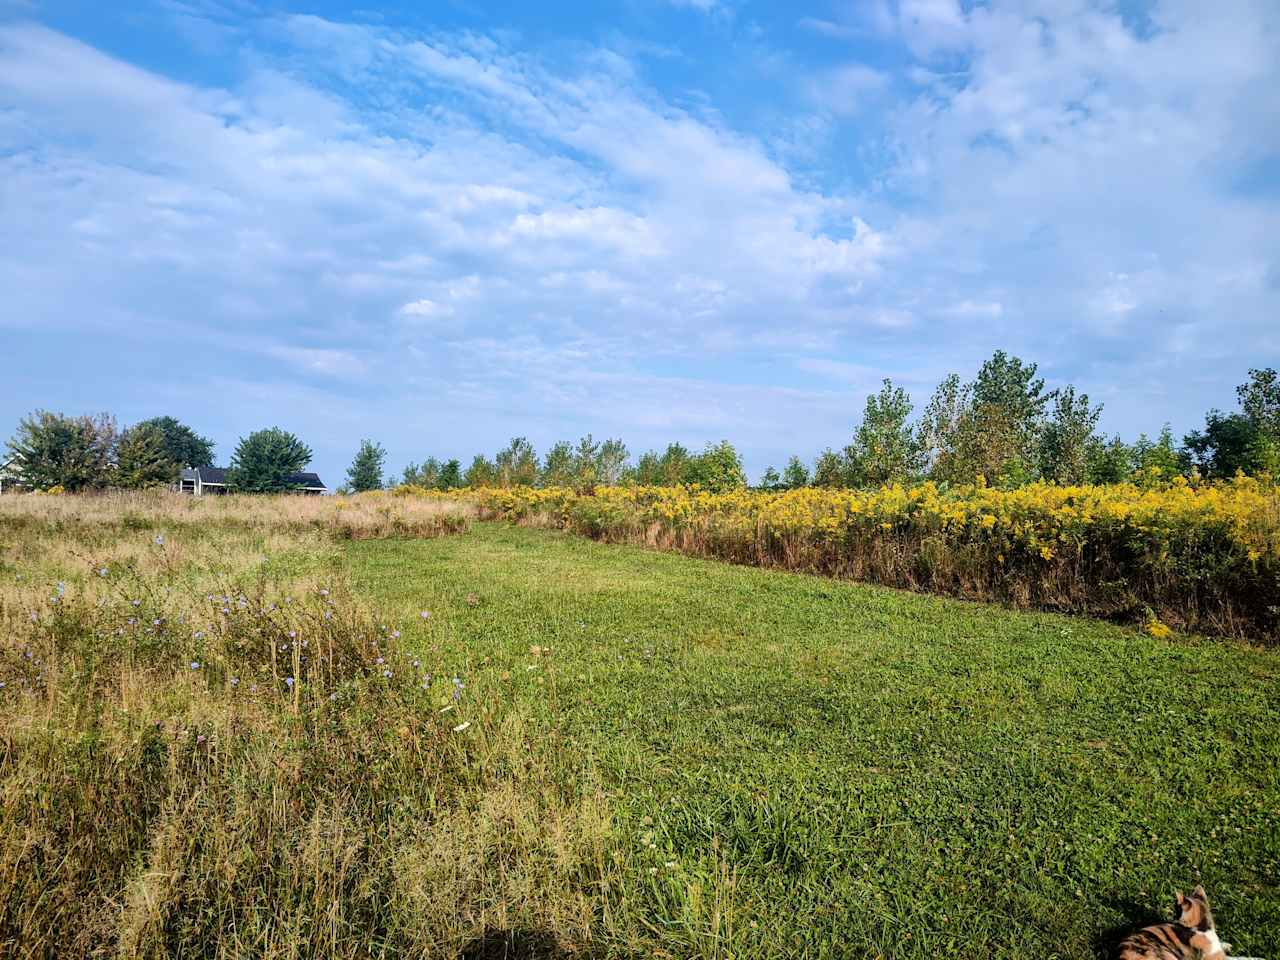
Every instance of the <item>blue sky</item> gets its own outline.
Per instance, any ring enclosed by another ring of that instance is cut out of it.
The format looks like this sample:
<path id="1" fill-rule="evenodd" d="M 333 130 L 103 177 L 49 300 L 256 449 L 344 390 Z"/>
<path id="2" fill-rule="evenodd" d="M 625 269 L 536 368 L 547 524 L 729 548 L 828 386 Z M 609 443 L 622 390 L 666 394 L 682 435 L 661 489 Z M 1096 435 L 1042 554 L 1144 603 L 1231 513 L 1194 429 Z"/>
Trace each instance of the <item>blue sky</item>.
<path id="1" fill-rule="evenodd" d="M 513 435 L 528 435 L 541 451 L 560 438 L 621 436 L 632 449 L 732 438 L 752 472 L 846 442 L 868 393 L 889 375 L 922 403 L 948 371 L 968 376 L 997 347 L 1038 362 L 1051 385 L 1073 382 L 1105 405 L 1103 428 L 1124 433 L 1194 427 L 1209 406 L 1230 407 L 1249 366 L 1280 364 L 1280 6 L 1268 0 L 1134 2 L 898 0 L 655 0 L 350 4 L 327 0 L 139 0 L 129 3 L 0 0 L 0 435 L 31 409 L 115 413 L 122 423 L 172 413 L 217 440 L 220 463 L 249 430 L 280 424 L 312 444 L 321 476 L 336 486 L 362 436 L 382 441 L 396 470 L 408 460 L 491 453 Z"/>

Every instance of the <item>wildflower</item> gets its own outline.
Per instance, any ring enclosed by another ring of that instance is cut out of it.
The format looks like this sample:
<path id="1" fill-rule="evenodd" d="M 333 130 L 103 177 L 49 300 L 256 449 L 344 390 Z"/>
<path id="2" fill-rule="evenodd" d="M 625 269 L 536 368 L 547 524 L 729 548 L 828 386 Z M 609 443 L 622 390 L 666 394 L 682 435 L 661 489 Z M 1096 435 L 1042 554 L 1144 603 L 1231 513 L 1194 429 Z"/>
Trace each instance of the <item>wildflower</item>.
<path id="1" fill-rule="evenodd" d="M 190 664 L 190 669 L 194 671 L 200 669 L 201 664 L 197 661 L 192 661 Z"/>
<path id="2" fill-rule="evenodd" d="M 139 599 L 135 599 L 131 601 L 133 607 L 139 607 L 142 601 Z"/>
<path id="3" fill-rule="evenodd" d="M 204 631 L 195 631 L 193 635 L 194 639 L 204 639 Z"/>
<path id="4" fill-rule="evenodd" d="M 322 588 L 318 593 L 322 596 L 328 596 L 330 591 L 326 588 Z"/>
<path id="5" fill-rule="evenodd" d="M 160 618 L 157 618 L 152 621 L 153 626 L 158 626 L 162 623 Z"/>
<path id="6" fill-rule="evenodd" d="M 324 613 L 324 619 L 332 619 L 332 611 L 326 609 Z"/>
<path id="7" fill-rule="evenodd" d="M 37 622 L 39 618 L 37 611 L 31 611 L 30 615 L 30 620 L 33 622 Z"/>
<path id="8" fill-rule="evenodd" d="M 388 669 L 383 671 L 383 674 L 385 678 L 389 679 L 393 676 L 392 671 Z"/>
<path id="9" fill-rule="evenodd" d="M 391 636 L 396 639 L 400 638 L 401 634 L 400 630 L 397 629 L 392 631 Z"/>
<path id="10" fill-rule="evenodd" d="M 288 687 L 291 688 L 294 686 L 295 681 L 293 677 L 290 676 L 285 678 L 285 682 Z"/>
<path id="11" fill-rule="evenodd" d="M 430 611 L 424 610 L 420 612 L 420 618 L 424 620 L 429 619 L 431 615 Z"/>
<path id="12" fill-rule="evenodd" d="M 159 546 L 163 546 L 165 542 L 163 535 L 157 535 L 154 539 L 154 543 Z"/>
<path id="13" fill-rule="evenodd" d="M 467 729 L 471 725 L 471 721 L 464 721 L 464 722 L 454 727 L 453 728 L 453 732 L 461 732 Z"/>
<path id="14" fill-rule="evenodd" d="M 65 594 L 65 583 L 61 581 L 58 581 L 55 588 L 58 596 L 61 597 Z"/>
<path id="15" fill-rule="evenodd" d="M 329 695 L 328 699 L 331 701 L 336 701 L 337 697 L 337 696 L 336 692 L 334 692 Z"/>
<path id="16" fill-rule="evenodd" d="M 239 678 L 233 676 L 230 680 L 230 684 L 233 688 L 238 686 L 240 682 Z"/>
<path id="17" fill-rule="evenodd" d="M 296 632 L 295 630 L 291 630 L 287 632 L 290 639 L 296 638 Z"/>
<path id="18" fill-rule="evenodd" d="M 385 658 L 384 658 L 380 656 L 376 660 L 376 664 L 381 665 L 385 662 Z"/>

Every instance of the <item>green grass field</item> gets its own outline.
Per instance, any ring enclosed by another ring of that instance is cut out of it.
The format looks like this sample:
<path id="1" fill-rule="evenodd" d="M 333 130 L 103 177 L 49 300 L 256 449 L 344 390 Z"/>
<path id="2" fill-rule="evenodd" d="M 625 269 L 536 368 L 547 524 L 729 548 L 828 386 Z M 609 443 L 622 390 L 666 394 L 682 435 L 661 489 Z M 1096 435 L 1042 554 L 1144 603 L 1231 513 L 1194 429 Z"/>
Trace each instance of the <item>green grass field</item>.
<path id="1" fill-rule="evenodd" d="M 590 925 L 615 933 L 582 946 L 588 953 L 688 957 L 1089 957 L 1099 955 L 1118 926 L 1167 914 L 1175 891 L 1203 882 L 1215 904 L 1220 931 L 1238 953 L 1280 957 L 1280 653 L 1185 637 L 1157 640 L 1128 627 L 920 596 L 868 586 L 732 566 L 503 525 L 480 524 L 462 536 L 351 543 L 346 553 L 355 584 L 385 616 L 405 625 L 408 643 L 463 678 L 468 688 L 454 715 L 476 739 L 518 721 L 550 803 L 565 806 L 596 797 L 603 806 L 598 866 L 580 875 L 581 889 L 537 893 L 576 898 L 591 912 Z M 556 955 L 557 930 L 524 929 L 494 938 L 530 955 Z"/>

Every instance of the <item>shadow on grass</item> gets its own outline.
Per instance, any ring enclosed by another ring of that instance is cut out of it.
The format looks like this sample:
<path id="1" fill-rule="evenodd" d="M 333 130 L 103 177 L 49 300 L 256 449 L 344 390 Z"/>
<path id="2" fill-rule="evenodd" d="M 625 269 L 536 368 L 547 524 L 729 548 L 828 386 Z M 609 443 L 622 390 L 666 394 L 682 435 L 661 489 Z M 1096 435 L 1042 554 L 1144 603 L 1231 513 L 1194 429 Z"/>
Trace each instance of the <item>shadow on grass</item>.
<path id="1" fill-rule="evenodd" d="M 490 929 L 463 948 L 461 956 L 464 960 L 568 960 L 580 956 L 562 946 L 557 936 L 549 931 L 534 929 L 516 929 L 512 930 Z"/>
<path id="2" fill-rule="evenodd" d="M 1170 917 L 1161 915 L 1148 904 L 1141 904 L 1127 900 L 1115 900 L 1106 904 L 1127 919 L 1098 932 L 1093 941 L 1093 952 L 1096 957 L 1109 960 L 1115 956 L 1117 945 L 1127 936 L 1145 927 L 1167 921 Z"/>

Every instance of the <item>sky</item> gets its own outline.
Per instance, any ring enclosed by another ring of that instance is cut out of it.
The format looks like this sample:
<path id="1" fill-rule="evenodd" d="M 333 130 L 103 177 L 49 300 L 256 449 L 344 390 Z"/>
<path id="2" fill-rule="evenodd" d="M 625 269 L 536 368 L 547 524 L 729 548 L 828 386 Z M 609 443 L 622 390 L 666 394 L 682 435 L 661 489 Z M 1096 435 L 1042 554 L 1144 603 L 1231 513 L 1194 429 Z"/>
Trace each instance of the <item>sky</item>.
<path id="1" fill-rule="evenodd" d="M 215 440 L 220 465 L 249 431 L 278 424 L 315 449 L 314 470 L 336 487 L 363 437 L 383 443 L 395 473 L 408 461 L 491 453 L 519 434 L 543 451 L 558 439 L 621 437 L 632 451 L 732 439 L 752 474 L 847 443 L 868 395 L 890 376 L 921 406 L 948 372 L 969 379 L 996 348 L 1037 363 L 1050 388 L 1072 383 L 1103 404 L 1102 429 L 1126 435 L 1195 428 L 1209 407 L 1230 408 L 1249 367 L 1280 365 L 1280 5 L 1271 0 L 1018 0 L 523 0 L 345 3 L 334 0 L 0 0 L 0 440 L 30 411 L 112 412 L 122 424 L 173 414 Z"/>

